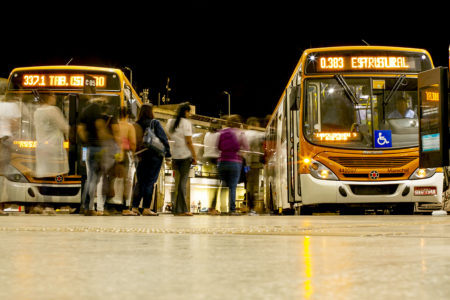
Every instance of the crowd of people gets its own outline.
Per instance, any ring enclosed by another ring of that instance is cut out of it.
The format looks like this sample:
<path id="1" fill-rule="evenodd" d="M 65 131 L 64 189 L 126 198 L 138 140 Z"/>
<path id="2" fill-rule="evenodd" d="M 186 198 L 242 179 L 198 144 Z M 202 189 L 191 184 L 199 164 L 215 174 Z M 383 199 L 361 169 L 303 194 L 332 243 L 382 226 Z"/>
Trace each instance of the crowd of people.
<path id="1" fill-rule="evenodd" d="M 197 164 L 197 154 L 194 147 L 192 125 L 190 120 L 191 108 L 190 103 L 183 103 L 178 106 L 176 116 L 168 121 L 165 127 L 154 117 L 152 104 L 142 104 L 135 123 L 131 123 L 128 108 L 122 107 L 118 113 L 111 111 L 106 98 L 101 96 L 90 98 L 79 115 L 76 133 L 85 150 L 83 157 L 86 169 L 82 182 L 80 213 L 89 216 L 100 216 L 108 214 L 105 208 L 106 198 L 113 196 L 123 200 L 121 213 L 125 216 L 157 216 L 158 212 L 151 210 L 155 184 L 158 179 L 164 161 L 173 168 L 175 180 L 175 193 L 171 200 L 171 212 L 177 216 L 192 216 L 188 202 L 187 187 L 191 166 Z M 53 94 L 40 95 L 38 105 L 33 114 L 36 138 L 36 162 L 33 176 L 37 178 L 47 178 L 69 174 L 68 154 L 63 142 L 68 139 L 70 126 L 62 111 L 57 107 L 57 97 Z M 222 186 L 228 188 L 228 210 L 231 215 L 236 214 L 236 186 L 242 181 L 244 158 L 243 151 L 249 150 L 249 144 L 244 133 L 240 128 L 242 121 L 239 116 L 233 115 L 223 124 L 216 120 L 211 124 L 210 132 L 205 133 L 203 159 L 216 166 Z M 9 109 L 9 102 L 3 101 L 2 104 L 11 116 L 8 124 L 5 116 L 0 124 L 2 154 L 1 173 L 8 166 L 8 158 L 6 154 L 7 143 L 11 140 L 11 124 L 20 114 L 18 110 Z M 143 138 L 150 130 L 163 146 L 162 152 L 154 150 L 143 142 Z M 213 215 L 220 214 L 216 207 L 217 194 L 210 205 L 208 213 Z M 137 173 L 134 181 L 134 169 Z M 169 137 L 173 144 L 169 145 Z"/>

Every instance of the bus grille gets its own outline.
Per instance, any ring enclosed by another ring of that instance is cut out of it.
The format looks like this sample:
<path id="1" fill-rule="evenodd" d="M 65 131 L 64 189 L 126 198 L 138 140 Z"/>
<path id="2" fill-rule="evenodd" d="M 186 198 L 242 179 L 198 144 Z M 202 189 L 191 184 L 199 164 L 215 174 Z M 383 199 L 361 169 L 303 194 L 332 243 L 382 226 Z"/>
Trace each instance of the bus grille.
<path id="1" fill-rule="evenodd" d="M 353 194 L 358 195 L 391 195 L 395 193 L 398 187 L 398 184 L 390 184 L 386 185 L 350 185 Z"/>
<path id="2" fill-rule="evenodd" d="M 397 157 L 342 157 L 331 156 L 329 159 L 345 167 L 352 168 L 360 167 L 375 168 L 396 168 L 401 167 L 411 162 L 418 158 L 413 156 Z"/>
<path id="3" fill-rule="evenodd" d="M 80 190 L 80 187 L 55 187 L 43 186 L 39 186 L 38 189 L 40 194 L 46 196 L 73 196 L 77 195 Z"/>

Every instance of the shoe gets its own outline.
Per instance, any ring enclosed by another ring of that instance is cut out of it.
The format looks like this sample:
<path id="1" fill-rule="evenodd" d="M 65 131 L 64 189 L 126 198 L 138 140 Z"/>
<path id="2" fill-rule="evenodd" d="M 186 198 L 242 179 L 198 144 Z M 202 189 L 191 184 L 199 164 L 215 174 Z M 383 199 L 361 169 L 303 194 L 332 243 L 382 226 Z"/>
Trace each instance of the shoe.
<path id="1" fill-rule="evenodd" d="M 139 213 L 137 213 L 131 210 L 123 210 L 122 212 L 122 216 L 139 216 Z"/>
<path id="2" fill-rule="evenodd" d="M 158 216 L 159 214 L 154 212 L 149 209 L 144 209 L 142 215 L 145 216 Z"/>
<path id="3" fill-rule="evenodd" d="M 241 216 L 242 214 L 238 212 L 234 211 L 233 211 L 228 214 L 231 216 Z"/>
<path id="4" fill-rule="evenodd" d="M 193 216 L 193 214 L 189 212 L 184 212 L 186 213 L 175 213 L 174 216 Z"/>
<path id="5" fill-rule="evenodd" d="M 94 210 L 88 210 L 86 211 L 85 211 L 84 215 L 87 216 L 97 216 L 97 212 Z"/>
<path id="6" fill-rule="evenodd" d="M 208 212 L 209 215 L 220 215 L 221 214 L 218 210 L 214 209 L 210 209 Z"/>

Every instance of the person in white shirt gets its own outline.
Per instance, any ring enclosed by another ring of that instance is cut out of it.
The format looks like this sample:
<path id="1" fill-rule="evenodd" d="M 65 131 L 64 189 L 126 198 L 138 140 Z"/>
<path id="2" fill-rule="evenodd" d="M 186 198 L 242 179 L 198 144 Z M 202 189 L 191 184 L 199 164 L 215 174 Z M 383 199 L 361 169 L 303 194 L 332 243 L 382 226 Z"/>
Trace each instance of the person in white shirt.
<path id="1" fill-rule="evenodd" d="M 66 149 L 64 149 L 64 145 L 65 137 L 68 137 L 69 129 L 69 125 L 62 112 L 56 105 L 57 100 L 55 94 L 48 94 L 44 99 L 41 106 L 34 111 L 34 120 L 37 144 L 36 151 L 36 170 L 35 175 L 37 178 L 50 177 L 69 173 L 68 157 Z"/>
<path id="2" fill-rule="evenodd" d="M 192 126 L 189 120 L 190 112 L 191 109 L 189 103 L 183 103 L 178 107 L 176 119 L 169 119 L 167 126 L 167 131 L 170 138 L 174 143 L 171 148 L 172 158 L 172 166 L 175 173 L 175 196 L 172 200 L 173 206 L 172 212 L 176 215 L 181 216 L 192 216 L 192 213 L 190 213 L 186 201 L 187 192 L 186 190 L 188 177 L 191 164 L 196 164 L 196 155 L 192 140 Z"/>
<path id="3" fill-rule="evenodd" d="M 396 110 L 392 111 L 388 116 L 388 119 L 392 119 L 411 118 L 417 118 L 417 116 L 413 110 L 409 108 L 408 107 L 408 100 L 405 98 L 401 98 L 397 100 L 396 105 Z"/>
<path id="4" fill-rule="evenodd" d="M 11 158 L 11 154 L 13 142 L 13 138 L 18 130 L 21 113 L 19 107 L 15 101 L 3 99 L 0 98 L 0 175 L 7 175 L 8 168 Z M 0 215 L 7 215 L 7 213 L 3 212 L 3 204 L 0 204 Z"/>

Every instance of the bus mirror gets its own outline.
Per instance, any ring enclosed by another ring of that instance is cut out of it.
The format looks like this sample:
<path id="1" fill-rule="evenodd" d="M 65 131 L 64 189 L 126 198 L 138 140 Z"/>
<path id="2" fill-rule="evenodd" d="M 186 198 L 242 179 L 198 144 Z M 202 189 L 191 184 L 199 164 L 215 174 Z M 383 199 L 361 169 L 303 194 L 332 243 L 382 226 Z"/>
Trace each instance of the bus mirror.
<path id="1" fill-rule="evenodd" d="M 445 166 L 449 166 L 449 145 L 448 138 L 449 134 L 448 117 L 448 68 L 439 67 L 434 69 L 420 73 L 418 78 L 419 122 L 419 168 L 432 168 Z"/>

